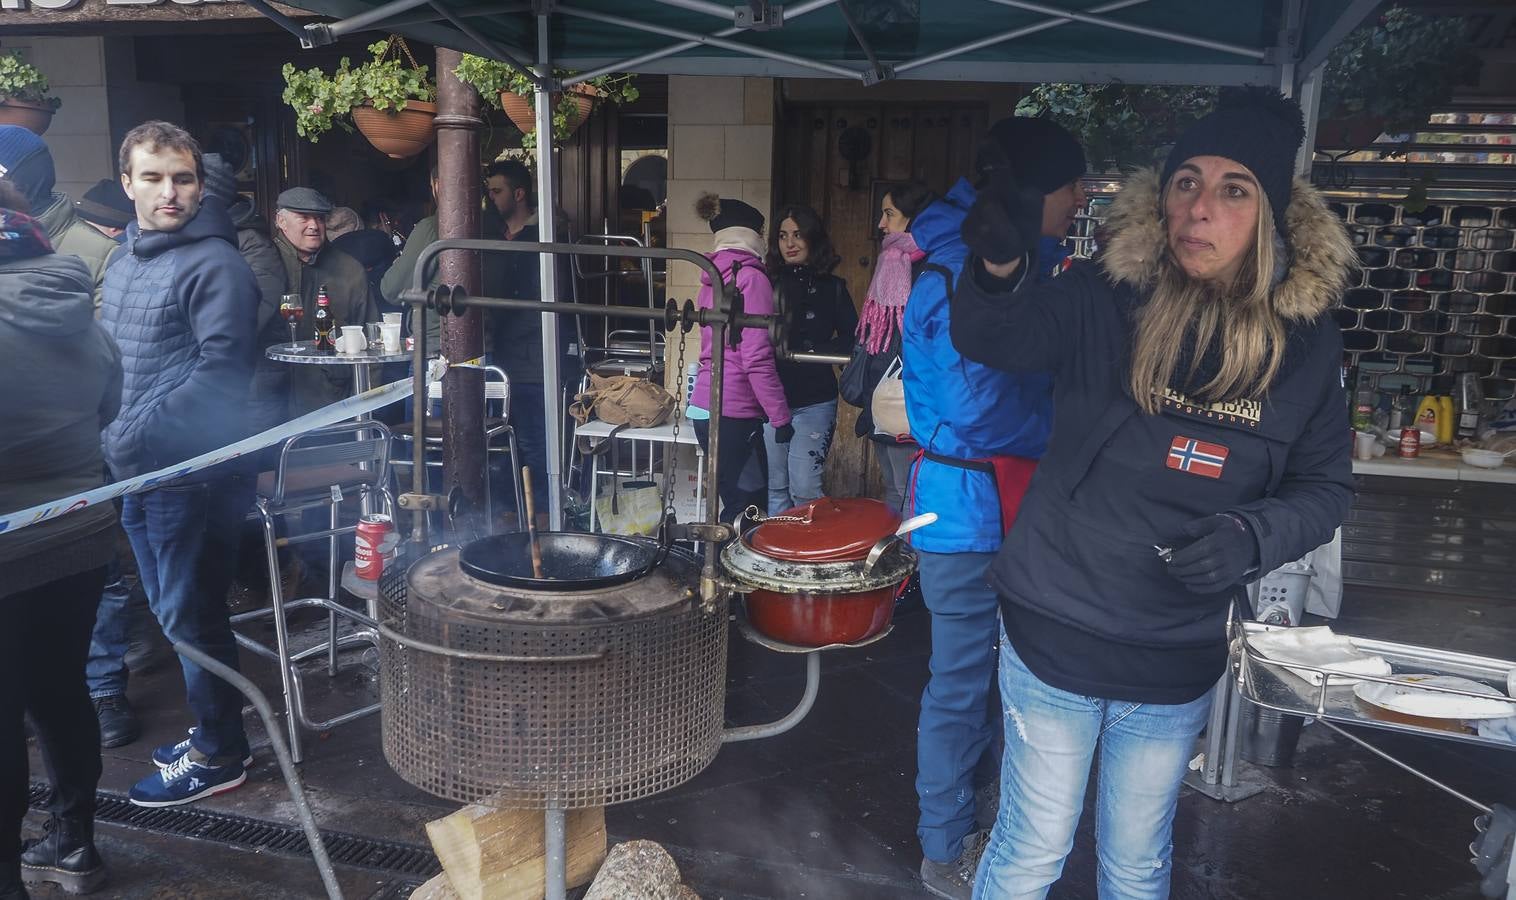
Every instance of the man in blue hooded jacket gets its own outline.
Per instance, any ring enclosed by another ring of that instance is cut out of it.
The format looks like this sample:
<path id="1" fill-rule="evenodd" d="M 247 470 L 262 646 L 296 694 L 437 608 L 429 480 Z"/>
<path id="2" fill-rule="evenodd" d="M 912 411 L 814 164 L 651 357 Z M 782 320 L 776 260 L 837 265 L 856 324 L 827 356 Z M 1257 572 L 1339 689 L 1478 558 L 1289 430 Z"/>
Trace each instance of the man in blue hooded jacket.
<path id="1" fill-rule="evenodd" d="M 985 580 L 985 571 L 1001 545 L 1050 432 L 1052 415 L 1051 377 L 1044 374 L 1012 374 L 965 359 L 951 342 L 948 301 L 968 254 L 959 230 L 976 196 L 975 186 L 961 178 L 944 198 L 925 208 L 911 224 L 911 233 L 927 257 L 904 313 L 902 356 L 906 405 L 912 436 L 922 449 L 910 478 L 910 502 L 913 513 L 937 512 L 940 521 L 914 532 L 912 542 L 919 552 L 922 594 L 932 617 L 931 677 L 922 698 L 918 734 L 919 837 L 925 854 L 920 873 L 925 887 L 936 896 L 967 899 L 987 832 L 976 830 L 974 771 L 999 729 L 989 707 L 998 632 L 998 599 Z M 1084 152 L 1073 136 L 1050 120 L 1012 117 L 993 125 L 975 163 L 980 184 L 1003 171 L 1044 193 L 1041 245 L 1035 277 L 1049 278 L 1061 271 L 1069 254 L 1062 242 L 1085 197 L 1077 179 L 1085 172 Z"/>
<path id="2" fill-rule="evenodd" d="M 125 374 L 121 413 L 103 435 L 107 463 L 120 480 L 174 465 L 231 443 L 249 434 L 246 407 L 256 351 L 257 281 L 239 252 L 235 228 L 220 197 L 202 200 L 205 172 L 201 148 L 186 131 L 169 123 L 152 121 L 128 132 L 119 151 L 123 187 L 136 206 L 137 220 L 129 225 L 123 255 L 107 270 L 101 323 L 121 349 Z M 236 564 L 241 523 L 252 503 L 252 485 L 237 462 L 228 462 L 125 497 L 122 516 L 149 603 L 170 641 L 190 643 L 234 670 L 239 663 L 225 599 Z M 152 808 L 186 803 L 236 787 L 244 781 L 249 748 L 242 720 L 242 698 L 236 689 L 187 660 L 181 659 L 188 701 L 197 721 L 189 739 L 159 748 L 152 756 L 161 770 L 143 779 L 130 792 L 131 803 Z"/>

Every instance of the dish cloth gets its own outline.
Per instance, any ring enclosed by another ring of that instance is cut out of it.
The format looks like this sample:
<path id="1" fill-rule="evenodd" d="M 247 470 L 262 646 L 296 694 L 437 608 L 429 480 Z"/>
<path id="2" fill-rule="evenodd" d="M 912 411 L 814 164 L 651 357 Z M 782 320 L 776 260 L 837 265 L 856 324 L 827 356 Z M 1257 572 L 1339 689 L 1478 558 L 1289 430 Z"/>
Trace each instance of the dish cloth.
<path id="1" fill-rule="evenodd" d="M 1361 651 L 1348 638 L 1335 635 L 1328 625 L 1290 628 L 1252 634 L 1247 639 L 1254 650 L 1271 661 L 1285 665 L 1290 673 L 1318 687 L 1324 677 L 1316 672 L 1288 668 L 1291 663 L 1337 672 L 1370 675 L 1391 675 L 1391 666 L 1384 658 Z M 1332 683 L 1344 685 L 1357 684 L 1357 678 L 1334 679 Z"/>

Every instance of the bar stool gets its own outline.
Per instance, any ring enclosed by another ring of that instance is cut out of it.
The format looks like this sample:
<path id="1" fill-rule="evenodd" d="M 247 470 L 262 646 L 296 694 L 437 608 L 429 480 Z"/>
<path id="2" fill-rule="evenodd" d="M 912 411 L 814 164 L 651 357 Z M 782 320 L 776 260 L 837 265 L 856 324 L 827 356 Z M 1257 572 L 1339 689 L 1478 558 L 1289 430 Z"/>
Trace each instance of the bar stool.
<path id="1" fill-rule="evenodd" d="M 381 422 L 369 420 L 331 425 L 292 437 L 283 444 L 276 469 L 259 474 L 254 507 L 248 519 L 261 521 L 270 581 L 270 607 L 231 616 L 237 644 L 275 663 L 280 669 L 291 755 L 295 763 L 302 761 L 301 728 L 322 732 L 379 710 L 378 702 L 321 721 L 311 720 L 305 704 L 301 664 L 325 653 L 329 677 L 338 674 L 338 651 L 357 645 L 379 646 L 375 620 L 338 602 L 339 538 L 356 530 L 357 522 L 342 526 L 340 519 L 343 501 L 356 492 L 366 502 L 378 494 L 391 516 L 395 505 L 388 487 L 391 431 Z M 278 548 L 323 539 L 328 542 L 328 596 L 285 599 L 281 582 Z M 308 608 L 324 610 L 328 618 L 327 640 L 296 652 L 291 651 L 288 618 L 289 611 Z M 302 512 L 328 506 L 328 529 L 278 538 L 275 523 L 280 516 L 292 521 Z M 235 630 L 237 625 L 271 618 L 276 636 L 273 648 Z M 338 617 L 347 618 L 360 628 L 338 637 Z"/>

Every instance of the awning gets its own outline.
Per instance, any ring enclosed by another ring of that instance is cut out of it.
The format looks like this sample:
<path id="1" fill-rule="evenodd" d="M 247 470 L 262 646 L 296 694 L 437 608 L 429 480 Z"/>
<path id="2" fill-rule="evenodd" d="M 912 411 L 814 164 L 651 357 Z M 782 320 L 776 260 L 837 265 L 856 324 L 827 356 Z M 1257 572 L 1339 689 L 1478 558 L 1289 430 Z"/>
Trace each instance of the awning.
<path id="1" fill-rule="evenodd" d="M 735 5 L 709 0 L 572 0 L 568 2 L 484 3 L 473 0 L 296 0 L 291 5 L 336 19 L 328 24 L 281 23 L 310 47 L 361 31 L 391 31 L 438 45 L 526 65 L 546 58 L 585 77 L 611 72 L 846 78 L 868 84 L 890 79 L 1105 83 L 1271 84 L 1291 92 L 1341 38 L 1379 4 L 1375 0 L 1031 0 L 805 0 L 782 6 L 756 0 Z"/>

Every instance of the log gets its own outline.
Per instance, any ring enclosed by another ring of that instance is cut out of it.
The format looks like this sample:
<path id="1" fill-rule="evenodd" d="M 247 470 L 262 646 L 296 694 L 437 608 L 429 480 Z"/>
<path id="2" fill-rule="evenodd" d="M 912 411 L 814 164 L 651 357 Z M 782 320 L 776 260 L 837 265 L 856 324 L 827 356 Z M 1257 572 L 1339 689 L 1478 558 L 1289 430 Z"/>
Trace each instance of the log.
<path id="1" fill-rule="evenodd" d="M 545 871 L 544 812 L 536 810 L 501 809 L 485 804 L 474 804 L 426 825 L 427 835 L 459 900 L 541 900 L 545 891 Z M 605 856 L 607 843 L 604 808 L 600 807 L 566 812 L 566 855 L 568 887 L 575 887 L 591 881 Z"/>
<path id="2" fill-rule="evenodd" d="M 611 850 L 589 890 L 582 900 L 681 900 L 681 878 L 676 862 L 658 843 L 645 840 L 635 840 L 619 844 Z"/>
<path id="3" fill-rule="evenodd" d="M 457 900 L 458 894 L 453 890 L 446 873 L 443 872 L 429 880 L 415 890 L 410 896 L 410 900 Z"/>

